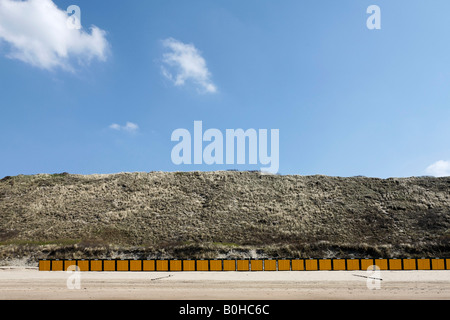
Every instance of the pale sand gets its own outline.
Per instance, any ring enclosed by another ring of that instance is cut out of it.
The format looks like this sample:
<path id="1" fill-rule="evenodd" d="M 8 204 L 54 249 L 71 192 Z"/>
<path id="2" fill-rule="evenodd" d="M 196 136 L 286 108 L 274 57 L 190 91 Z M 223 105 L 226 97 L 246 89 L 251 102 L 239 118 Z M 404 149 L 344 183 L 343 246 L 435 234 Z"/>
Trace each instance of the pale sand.
<path id="1" fill-rule="evenodd" d="M 80 272 L 81 289 L 67 289 L 67 279 L 73 273 L 61 272 L 43 272 L 34 268 L 12 267 L 1 267 L 0 272 L 0 300 L 17 299 L 22 300 L 49 299 L 66 300 L 89 299 L 111 299 L 190 300 L 273 300 L 312 299 L 417 299 L 450 299 L 450 271 L 380 271 L 380 289 L 370 291 L 367 287 L 367 279 L 355 275 L 372 276 L 364 271 L 311 271 L 289 272 Z"/>

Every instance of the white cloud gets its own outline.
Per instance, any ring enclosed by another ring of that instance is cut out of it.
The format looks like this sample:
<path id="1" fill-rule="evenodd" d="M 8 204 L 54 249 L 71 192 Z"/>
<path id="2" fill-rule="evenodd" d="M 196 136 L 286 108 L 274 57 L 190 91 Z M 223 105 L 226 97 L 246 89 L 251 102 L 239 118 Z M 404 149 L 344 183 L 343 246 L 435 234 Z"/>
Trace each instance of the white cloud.
<path id="1" fill-rule="evenodd" d="M 39 68 L 50 70 L 58 67 L 68 71 L 74 71 L 73 62 L 77 61 L 80 65 L 88 64 L 94 58 L 102 61 L 106 60 L 107 53 L 109 45 L 105 37 L 105 32 L 93 25 L 90 29 L 90 33 L 81 28 L 69 28 L 68 23 L 69 16 L 65 10 L 61 10 L 50 0 L 28 0 L 24 1 L 10 0 L 0 0 L 0 43 L 4 42 L 9 45 L 7 57 L 20 60 Z"/>
<path id="2" fill-rule="evenodd" d="M 121 128 L 124 130 L 130 132 L 134 132 L 138 130 L 139 128 L 140 127 L 136 124 L 129 122 L 127 122 L 125 126 Z"/>
<path id="3" fill-rule="evenodd" d="M 434 163 L 426 168 L 426 173 L 433 176 L 438 177 L 450 176 L 450 161 L 447 161 L 441 160 Z"/>
<path id="4" fill-rule="evenodd" d="M 206 62 L 199 52 L 193 44 L 186 44 L 177 40 L 172 38 L 163 40 L 163 46 L 171 50 L 170 52 L 163 54 L 163 63 L 166 64 L 161 67 L 163 76 L 172 81 L 177 86 L 183 86 L 187 81 L 191 81 L 199 87 L 201 92 L 214 93 L 218 90 L 211 80 L 211 75 L 206 65 Z"/>
<path id="5" fill-rule="evenodd" d="M 121 128 L 121 126 L 117 124 L 114 123 L 110 125 L 109 128 L 115 130 L 120 130 Z"/>
<path id="6" fill-rule="evenodd" d="M 109 126 L 110 129 L 120 131 L 124 131 L 132 133 L 136 132 L 139 128 L 140 127 L 136 124 L 131 122 L 126 122 L 126 123 L 124 126 L 114 123 Z"/>

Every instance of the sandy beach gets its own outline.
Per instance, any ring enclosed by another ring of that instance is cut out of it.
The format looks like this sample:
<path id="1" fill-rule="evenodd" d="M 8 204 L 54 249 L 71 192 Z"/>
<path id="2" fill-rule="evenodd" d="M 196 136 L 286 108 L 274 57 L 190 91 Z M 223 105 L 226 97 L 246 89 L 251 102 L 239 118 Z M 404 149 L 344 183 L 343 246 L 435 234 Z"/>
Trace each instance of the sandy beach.
<path id="1" fill-rule="evenodd" d="M 352 300 L 380 300 L 405 299 L 409 300 L 450 299 L 450 273 L 446 271 L 381 271 L 376 277 L 363 271 L 312 271 L 290 272 L 82 272 L 76 273 L 39 271 L 35 268 L 13 267 L 1 267 L 0 272 L 0 300 L 7 300 L 101 300 L 105 299 L 128 300 L 222 300 L 311 300 L 320 299 L 333 300 L 337 299 Z"/>

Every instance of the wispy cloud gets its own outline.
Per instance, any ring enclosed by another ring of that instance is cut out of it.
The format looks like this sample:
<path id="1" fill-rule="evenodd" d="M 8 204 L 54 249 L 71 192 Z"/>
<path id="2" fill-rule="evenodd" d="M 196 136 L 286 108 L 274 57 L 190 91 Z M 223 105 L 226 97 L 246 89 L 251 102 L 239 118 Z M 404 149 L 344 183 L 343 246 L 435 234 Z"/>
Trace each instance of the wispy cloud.
<path id="1" fill-rule="evenodd" d="M 126 123 L 124 126 L 114 123 L 109 126 L 110 129 L 118 131 L 124 131 L 132 133 L 134 133 L 138 131 L 139 127 L 137 124 L 130 122 L 126 122 Z"/>
<path id="2" fill-rule="evenodd" d="M 105 37 L 105 32 L 97 27 L 91 26 L 90 33 L 81 28 L 70 28 L 67 12 L 58 8 L 51 0 L 28 0 L 24 1 L 10 0 L 0 0 L 0 42 L 9 43 L 7 57 L 20 60 L 36 67 L 48 70 L 54 69 L 59 67 L 67 71 L 74 71 L 73 65 L 75 61 L 81 65 L 86 65 L 93 59 L 105 61 L 109 45 Z"/>
<path id="3" fill-rule="evenodd" d="M 213 83 L 211 79 L 211 74 L 208 69 L 205 60 L 196 47 L 192 44 L 187 44 L 172 38 L 163 40 L 163 46 L 171 51 L 163 53 L 163 64 L 161 68 L 163 76 L 170 80 L 177 86 L 182 86 L 188 81 L 190 81 L 197 86 L 200 92 L 213 93 L 217 92 L 217 88 Z"/>
<path id="4" fill-rule="evenodd" d="M 438 177 L 450 176 L 450 161 L 439 160 L 426 168 L 426 173 L 433 176 Z"/>

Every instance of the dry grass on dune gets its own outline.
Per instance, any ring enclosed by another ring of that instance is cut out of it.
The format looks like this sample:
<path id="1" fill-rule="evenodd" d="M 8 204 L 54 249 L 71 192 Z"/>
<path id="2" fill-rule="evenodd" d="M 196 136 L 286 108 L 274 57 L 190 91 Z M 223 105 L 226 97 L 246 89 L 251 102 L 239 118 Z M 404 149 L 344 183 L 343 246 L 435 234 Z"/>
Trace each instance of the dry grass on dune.
<path id="1" fill-rule="evenodd" d="M 449 256 L 450 250 L 450 178 L 421 177 L 392 179 L 382 179 L 358 177 L 296 176 L 265 175 L 258 172 L 225 172 L 126 173 L 88 176 L 65 174 L 6 177 L 0 181 L 0 260 L 27 257 L 32 260 L 47 257 L 72 258 L 133 257 L 201 258 L 232 257 L 306 257 L 433 256 Z"/>

